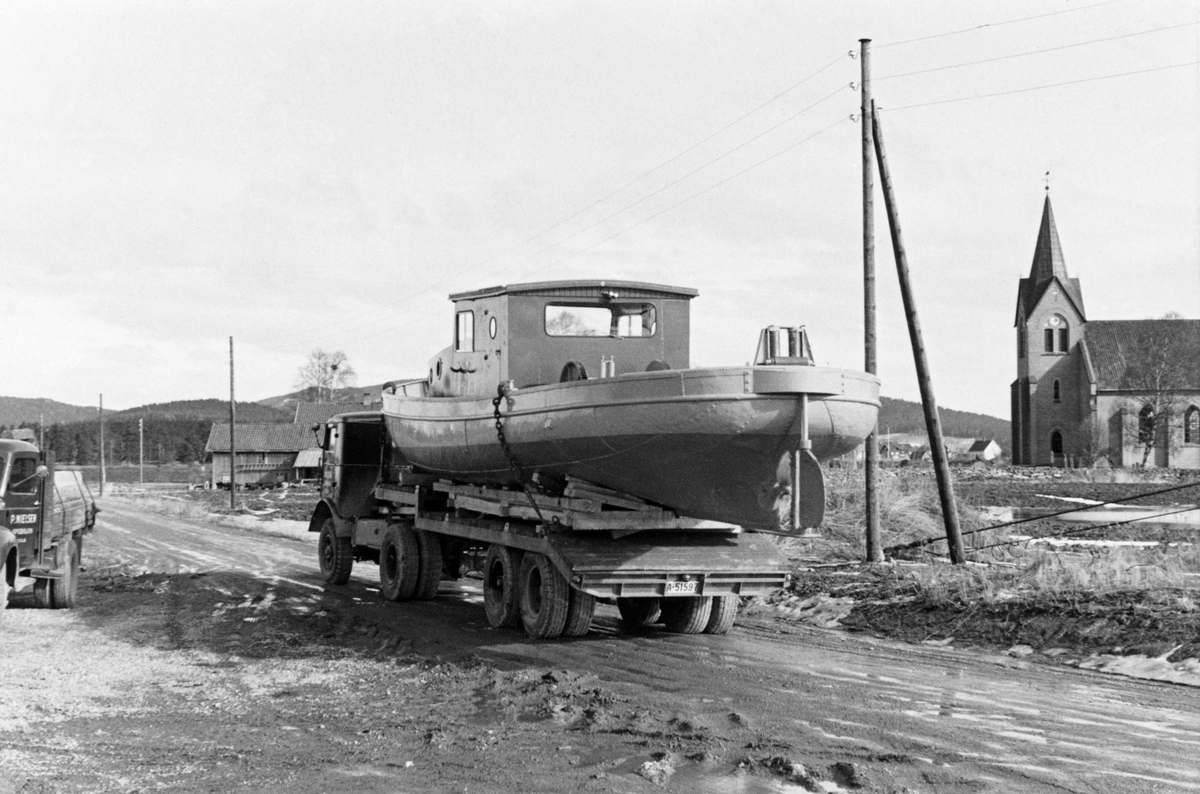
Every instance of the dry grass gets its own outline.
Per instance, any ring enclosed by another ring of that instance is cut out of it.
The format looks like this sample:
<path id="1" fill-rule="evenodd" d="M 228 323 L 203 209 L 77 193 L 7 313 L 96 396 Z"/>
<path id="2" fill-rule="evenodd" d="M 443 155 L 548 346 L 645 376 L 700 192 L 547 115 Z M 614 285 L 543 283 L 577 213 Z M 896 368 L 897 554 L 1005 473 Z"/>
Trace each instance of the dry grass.
<path id="1" fill-rule="evenodd" d="M 1040 544 L 1009 544 L 1013 530 L 986 531 L 987 523 L 971 507 L 958 503 L 960 524 L 972 564 L 961 566 L 946 565 L 946 541 L 931 544 L 885 575 L 893 592 L 948 603 L 995 603 L 1021 597 L 1068 598 L 1109 593 L 1158 591 L 1191 600 L 1200 586 L 1200 544 L 1161 545 L 1152 547 L 1102 547 L 1059 549 Z M 858 469 L 831 470 L 827 479 L 827 513 L 820 540 L 785 540 L 780 549 L 789 557 L 811 561 L 815 556 L 824 561 L 863 560 L 865 531 L 862 474 Z M 889 547 L 945 535 L 935 481 L 928 472 L 886 469 L 879 471 L 878 491 L 884 547 Z"/>

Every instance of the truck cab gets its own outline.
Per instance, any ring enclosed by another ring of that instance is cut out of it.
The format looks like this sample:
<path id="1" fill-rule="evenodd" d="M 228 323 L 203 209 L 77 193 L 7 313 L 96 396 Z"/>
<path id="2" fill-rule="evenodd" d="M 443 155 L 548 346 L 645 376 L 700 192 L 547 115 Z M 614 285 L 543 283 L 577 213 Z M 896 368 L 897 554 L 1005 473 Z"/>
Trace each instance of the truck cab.
<path id="1" fill-rule="evenodd" d="M 84 535 L 93 529 L 98 508 L 78 470 L 56 470 L 53 454 L 40 452 L 35 445 L 21 440 L 0 439 L 0 593 L 0 608 L 6 605 L 8 593 L 18 586 L 18 577 L 32 578 L 35 601 L 41 606 L 68 608 L 74 605 Z"/>

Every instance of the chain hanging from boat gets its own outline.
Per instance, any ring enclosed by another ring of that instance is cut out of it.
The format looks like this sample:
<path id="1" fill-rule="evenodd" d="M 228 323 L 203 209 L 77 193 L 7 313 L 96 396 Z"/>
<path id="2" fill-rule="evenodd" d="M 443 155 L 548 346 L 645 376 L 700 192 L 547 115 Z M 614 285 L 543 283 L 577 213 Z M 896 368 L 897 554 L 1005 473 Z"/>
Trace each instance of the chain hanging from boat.
<path id="1" fill-rule="evenodd" d="M 503 381 L 498 385 L 496 397 L 492 399 L 495 426 L 497 437 L 510 469 L 517 475 L 522 488 L 539 519 L 542 524 L 548 524 L 528 484 L 528 477 L 511 449 L 505 434 L 500 406 L 502 401 L 507 398 L 512 386 L 512 381 Z"/>

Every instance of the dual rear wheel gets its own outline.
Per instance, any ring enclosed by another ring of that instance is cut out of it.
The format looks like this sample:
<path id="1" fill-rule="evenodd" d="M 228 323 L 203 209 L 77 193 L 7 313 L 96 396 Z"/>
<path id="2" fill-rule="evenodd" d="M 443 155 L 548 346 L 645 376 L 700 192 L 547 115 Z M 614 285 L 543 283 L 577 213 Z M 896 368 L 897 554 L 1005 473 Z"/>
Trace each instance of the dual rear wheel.
<path id="1" fill-rule="evenodd" d="M 623 621 L 630 626 L 647 626 L 662 622 L 668 631 L 686 634 L 708 633 L 713 634 L 725 634 L 730 630 L 736 618 L 739 601 L 736 595 L 710 596 L 696 596 L 661 598 L 654 597 L 638 598 L 617 598 L 617 605 Z"/>
<path id="2" fill-rule="evenodd" d="M 514 627 L 520 624 L 530 637 L 539 639 L 584 636 L 590 628 L 595 609 L 595 597 L 572 588 L 548 557 L 539 553 L 522 551 L 492 543 L 485 560 L 483 585 L 485 608 L 490 624 L 496 627 Z"/>

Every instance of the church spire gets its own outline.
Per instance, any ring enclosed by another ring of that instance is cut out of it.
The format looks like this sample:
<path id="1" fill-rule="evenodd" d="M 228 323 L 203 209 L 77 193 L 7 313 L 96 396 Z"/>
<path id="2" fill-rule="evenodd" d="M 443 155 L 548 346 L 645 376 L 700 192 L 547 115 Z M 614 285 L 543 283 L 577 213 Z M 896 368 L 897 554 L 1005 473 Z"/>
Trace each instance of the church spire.
<path id="1" fill-rule="evenodd" d="M 1049 195 L 1046 194 L 1042 218 L 1029 279 L 1032 285 L 1037 286 L 1053 277 L 1058 277 L 1064 284 L 1068 284 L 1068 276 L 1055 223 Z"/>

